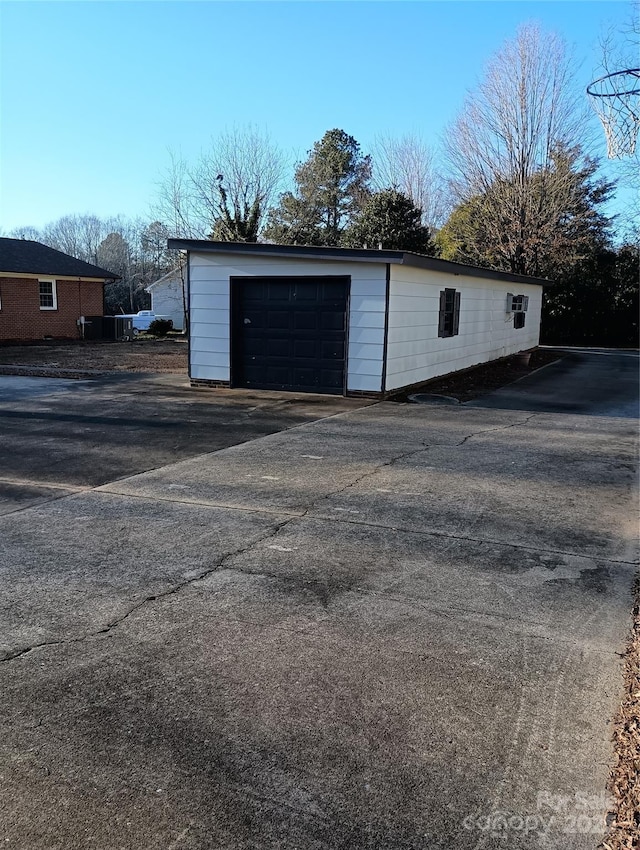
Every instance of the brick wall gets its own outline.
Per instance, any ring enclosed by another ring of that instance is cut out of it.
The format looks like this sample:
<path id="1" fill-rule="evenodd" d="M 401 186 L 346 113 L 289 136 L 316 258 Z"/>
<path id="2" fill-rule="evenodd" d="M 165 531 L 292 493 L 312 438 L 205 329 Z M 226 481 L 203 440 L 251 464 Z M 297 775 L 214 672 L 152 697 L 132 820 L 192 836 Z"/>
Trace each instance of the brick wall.
<path id="1" fill-rule="evenodd" d="M 22 278 L 0 277 L 0 341 L 15 340 L 38 340 L 46 337 L 73 339 L 79 338 L 80 332 L 76 324 L 80 315 L 103 315 L 103 283 L 98 281 L 68 280 L 56 280 L 57 298 L 57 310 L 40 310 L 38 278 Z"/>

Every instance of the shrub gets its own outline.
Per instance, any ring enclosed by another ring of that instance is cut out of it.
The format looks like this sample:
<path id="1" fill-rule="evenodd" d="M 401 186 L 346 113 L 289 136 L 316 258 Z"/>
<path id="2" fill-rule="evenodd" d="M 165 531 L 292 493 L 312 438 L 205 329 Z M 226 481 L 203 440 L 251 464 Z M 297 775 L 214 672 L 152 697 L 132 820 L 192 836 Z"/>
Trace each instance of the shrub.
<path id="1" fill-rule="evenodd" d="M 173 321 L 169 319 L 156 319 L 149 325 L 148 333 L 154 336 L 163 337 L 173 328 Z"/>

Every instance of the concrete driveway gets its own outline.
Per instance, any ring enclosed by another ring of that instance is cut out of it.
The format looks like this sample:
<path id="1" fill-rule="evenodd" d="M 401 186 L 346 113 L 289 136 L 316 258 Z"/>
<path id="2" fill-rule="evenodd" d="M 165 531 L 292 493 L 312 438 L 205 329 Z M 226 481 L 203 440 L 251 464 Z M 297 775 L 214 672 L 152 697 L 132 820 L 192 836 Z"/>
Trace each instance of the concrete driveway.
<path id="1" fill-rule="evenodd" d="M 363 401 L 298 394 L 193 390 L 184 376 L 168 375 L 119 374 L 88 381 L 0 375 L 0 515 L 20 508 L 210 451 L 214 451 L 331 414 L 362 407 Z"/>
<path id="2" fill-rule="evenodd" d="M 518 409 L 380 404 L 336 412 L 334 399 L 318 404 L 318 420 L 18 509 L 0 518 L 1 610 L 4 662 L 0 664 L 0 822 L 5 845 L 23 848 L 346 848 L 595 848 L 602 835 L 612 718 L 621 694 L 620 657 L 629 624 L 636 527 L 634 522 L 636 421 L 626 417 L 526 410 Z M 84 391 L 78 388 L 64 398 L 70 416 Z M 241 396 L 226 412 L 244 408 Z"/>

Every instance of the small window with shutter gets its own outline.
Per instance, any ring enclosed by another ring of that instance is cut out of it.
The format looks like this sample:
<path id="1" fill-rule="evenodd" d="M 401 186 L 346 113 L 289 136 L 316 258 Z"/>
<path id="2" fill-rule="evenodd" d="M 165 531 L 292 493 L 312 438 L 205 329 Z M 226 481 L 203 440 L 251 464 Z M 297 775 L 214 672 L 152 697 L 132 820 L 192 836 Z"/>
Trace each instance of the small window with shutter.
<path id="1" fill-rule="evenodd" d="M 449 337 L 458 335 L 459 331 L 460 297 L 460 293 L 453 289 L 448 288 L 440 292 L 439 321 L 438 337 Z"/>

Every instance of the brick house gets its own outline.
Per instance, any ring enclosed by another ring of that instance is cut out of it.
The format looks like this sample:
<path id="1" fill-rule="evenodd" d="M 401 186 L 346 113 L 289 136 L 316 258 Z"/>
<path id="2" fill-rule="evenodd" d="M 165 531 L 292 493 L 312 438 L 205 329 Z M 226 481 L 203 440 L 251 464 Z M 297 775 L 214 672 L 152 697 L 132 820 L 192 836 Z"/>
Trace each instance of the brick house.
<path id="1" fill-rule="evenodd" d="M 80 260 L 35 241 L 0 237 L 0 341 L 40 340 L 45 338 L 74 339 L 81 337 L 81 328 L 78 321 L 81 316 L 102 315 L 104 311 L 104 281 L 118 279 L 116 275 L 107 270 Z"/>

